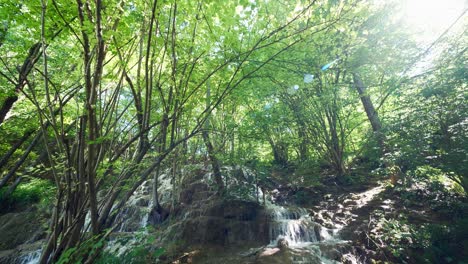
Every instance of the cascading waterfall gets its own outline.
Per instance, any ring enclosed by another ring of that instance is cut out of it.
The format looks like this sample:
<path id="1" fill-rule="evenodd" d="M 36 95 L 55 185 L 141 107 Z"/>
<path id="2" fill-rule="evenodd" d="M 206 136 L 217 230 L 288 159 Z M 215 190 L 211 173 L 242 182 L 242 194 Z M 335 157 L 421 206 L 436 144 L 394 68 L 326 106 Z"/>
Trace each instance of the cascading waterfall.
<path id="1" fill-rule="evenodd" d="M 40 258 L 42 250 L 43 249 L 37 249 L 39 250 L 32 251 L 27 254 L 24 255 L 19 258 L 18 261 L 19 264 L 35 264 L 39 263 Z"/>
<path id="2" fill-rule="evenodd" d="M 340 251 L 347 242 L 339 239 L 337 236 L 337 229 L 327 229 L 317 223 L 313 222 L 307 210 L 303 208 L 290 208 L 269 204 L 268 207 L 270 211 L 271 220 L 270 225 L 270 242 L 269 247 L 286 246 L 291 254 L 291 259 L 293 263 L 307 263 L 311 264 L 316 263 L 340 263 L 334 260 L 340 253 Z"/>
<path id="3" fill-rule="evenodd" d="M 120 223 L 117 230 L 108 242 L 104 251 L 114 254 L 116 256 L 121 257 L 134 247 L 138 246 L 141 242 L 141 236 L 136 235 L 136 233 L 142 234 L 143 233 L 147 233 L 146 227 L 148 223 L 149 215 L 151 209 L 153 205 L 150 195 L 151 181 L 145 181 L 134 193 L 127 202 L 124 209 L 116 216 L 116 222 Z"/>
<path id="4" fill-rule="evenodd" d="M 141 230 L 145 228 L 147 224 L 149 216 L 149 213 L 152 207 L 152 203 L 150 195 L 151 191 L 151 181 L 146 181 L 137 189 L 129 199 L 126 204 L 123 210 L 118 214 L 116 218 L 116 222 L 119 223 L 118 232 L 133 232 Z"/>
<path id="5" fill-rule="evenodd" d="M 319 240 L 316 233 L 312 222 L 305 209 L 301 208 L 288 209 L 280 206 L 273 206 L 271 211 L 272 220 L 270 226 L 270 236 L 271 240 L 270 245 L 277 245 L 279 240 L 285 240 L 290 247 L 302 246 L 305 243 L 316 242 Z"/>

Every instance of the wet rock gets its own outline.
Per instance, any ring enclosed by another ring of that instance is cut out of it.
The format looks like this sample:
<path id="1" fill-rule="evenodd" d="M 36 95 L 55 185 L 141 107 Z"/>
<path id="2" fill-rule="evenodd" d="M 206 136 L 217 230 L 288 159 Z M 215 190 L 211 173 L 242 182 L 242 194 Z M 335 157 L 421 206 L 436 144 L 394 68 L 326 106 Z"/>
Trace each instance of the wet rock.
<path id="1" fill-rule="evenodd" d="M 147 188 L 151 187 L 152 183 L 152 181 L 148 180 L 143 182 L 142 186 L 149 187 Z"/>
<path id="2" fill-rule="evenodd" d="M 16 256 L 18 252 L 16 250 L 10 249 L 11 250 L 6 250 L 0 251 L 0 263 L 14 263 Z"/>
<path id="3" fill-rule="evenodd" d="M 332 229 L 335 227 L 333 223 L 331 222 L 326 222 L 322 225 L 327 228 Z"/>
<path id="4" fill-rule="evenodd" d="M 236 219 L 240 221 L 250 221 L 255 219 L 258 213 L 261 208 L 257 203 L 237 200 L 239 201 L 232 201 L 225 203 L 224 204 L 224 218 L 232 219 Z"/>
<path id="5" fill-rule="evenodd" d="M 9 213 L 0 216 L 0 250 L 4 250 L 13 249 L 19 245 L 30 242 L 29 243 L 33 242 L 41 237 L 44 232 L 43 221 L 38 217 L 37 212 L 33 211 L 29 211 L 25 212 Z"/>
<path id="6" fill-rule="evenodd" d="M 343 210 L 338 210 L 336 214 L 335 213 L 335 217 L 341 217 L 341 218 L 346 216 L 345 212 L 341 211 Z"/>
<path id="7" fill-rule="evenodd" d="M 138 230 L 142 228 L 143 226 L 141 225 L 146 225 L 146 221 L 144 221 L 148 213 L 145 209 L 147 209 L 132 205 L 127 207 L 117 215 L 116 219 L 117 222 L 121 222 L 117 230 L 121 232 L 133 232 Z"/>
<path id="8" fill-rule="evenodd" d="M 148 222 L 154 226 L 163 222 L 168 218 L 170 213 L 169 210 L 168 210 L 161 206 L 156 206 L 158 207 L 154 207 L 149 214 L 148 221 Z"/>
<path id="9" fill-rule="evenodd" d="M 140 198 L 135 201 L 135 205 L 143 207 L 145 207 L 149 205 L 149 200 L 144 198 Z"/>
<path id="10" fill-rule="evenodd" d="M 288 241 L 286 239 L 282 238 L 283 239 L 279 239 L 277 243 L 277 247 L 280 249 L 284 249 L 288 247 L 289 245 Z"/>
<path id="11" fill-rule="evenodd" d="M 197 182 L 192 184 L 191 184 L 180 193 L 180 202 L 186 204 L 190 204 L 194 201 L 205 199 L 211 196 L 212 194 L 213 193 L 209 192 L 209 187 L 205 183 Z"/>
<path id="12" fill-rule="evenodd" d="M 344 205 L 347 206 L 353 206 L 357 205 L 357 202 L 355 200 L 349 199 L 345 199 L 343 202 Z"/>
<path id="13" fill-rule="evenodd" d="M 316 237 L 319 241 L 324 239 L 323 238 L 321 235 L 321 227 L 319 225 L 315 225 L 314 228 L 315 235 Z"/>
<path id="14" fill-rule="evenodd" d="M 17 263 L 15 264 L 32 263 L 37 263 L 39 259 L 41 253 L 41 249 L 44 245 L 45 241 L 41 240 L 33 243 L 29 243 L 23 244 L 13 249 L 2 251 L 0 251 L 0 263 L 10 264 Z"/>
<path id="15" fill-rule="evenodd" d="M 290 257 L 286 249 L 274 248 L 265 248 L 263 252 L 260 253 L 258 257 L 254 263 L 257 264 L 292 264 L 291 258 Z"/>
<path id="16" fill-rule="evenodd" d="M 323 216 L 327 218 L 327 219 L 331 219 L 333 216 L 333 212 L 328 211 L 324 211 L 326 212 L 323 212 Z"/>
<path id="17" fill-rule="evenodd" d="M 181 223 L 180 230 L 182 239 L 190 244 L 203 244 L 232 245 L 248 243 L 268 243 L 268 219 L 261 206 L 253 202 L 234 200 L 232 201 L 214 201 L 206 203 L 200 203 L 198 207 L 185 207 L 186 213 L 185 220 Z"/>

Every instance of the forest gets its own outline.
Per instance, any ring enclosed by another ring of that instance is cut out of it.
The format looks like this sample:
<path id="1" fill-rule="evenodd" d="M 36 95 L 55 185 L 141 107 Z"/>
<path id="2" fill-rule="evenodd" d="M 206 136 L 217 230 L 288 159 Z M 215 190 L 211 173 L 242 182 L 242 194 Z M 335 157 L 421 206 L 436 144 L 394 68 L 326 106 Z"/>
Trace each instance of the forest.
<path id="1" fill-rule="evenodd" d="M 468 263 L 468 91 L 467 87 L 468 33 L 467 2 L 460 0 L 104 0 L 0 0 L 0 264 L 71 263 L 193 263 L 198 264 L 377 263 Z"/>

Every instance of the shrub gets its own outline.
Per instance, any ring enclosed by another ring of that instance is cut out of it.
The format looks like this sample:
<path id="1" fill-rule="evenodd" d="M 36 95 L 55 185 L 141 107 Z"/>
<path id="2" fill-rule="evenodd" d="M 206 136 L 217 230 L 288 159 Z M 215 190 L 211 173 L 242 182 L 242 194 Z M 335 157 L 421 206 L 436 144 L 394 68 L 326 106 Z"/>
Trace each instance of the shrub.
<path id="1" fill-rule="evenodd" d="M 7 187 L 0 189 L 0 202 L 2 205 L 2 209 L 10 209 L 34 203 L 42 207 L 46 207 L 52 203 L 55 191 L 54 190 L 55 188 L 50 181 L 42 179 L 35 178 L 31 178 L 30 180 L 24 183 L 21 183 L 9 197 L 4 197 L 4 193 L 7 192 Z"/>

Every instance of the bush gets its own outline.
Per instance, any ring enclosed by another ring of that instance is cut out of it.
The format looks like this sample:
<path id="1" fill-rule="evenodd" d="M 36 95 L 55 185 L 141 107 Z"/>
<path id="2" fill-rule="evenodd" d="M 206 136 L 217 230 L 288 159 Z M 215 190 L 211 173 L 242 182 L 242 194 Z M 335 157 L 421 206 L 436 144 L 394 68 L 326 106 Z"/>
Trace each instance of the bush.
<path id="1" fill-rule="evenodd" d="M 373 240 L 381 242 L 381 247 L 387 250 L 395 258 L 402 262 L 411 260 L 415 263 L 465 263 L 461 261 L 468 259 L 468 220 L 466 219 L 456 222 L 452 225 L 432 224 L 424 224 L 420 225 L 410 224 L 404 215 L 396 219 L 388 219 L 382 218 L 372 234 Z"/>
<path id="2" fill-rule="evenodd" d="M 155 263 L 161 255 L 163 255 L 166 249 L 159 247 L 155 247 L 153 244 L 155 239 L 154 234 L 148 234 L 142 231 L 143 232 L 137 232 L 134 236 L 130 237 L 126 237 L 118 238 L 113 241 L 114 247 L 118 249 L 118 251 L 125 249 L 122 253 L 115 252 L 103 251 L 100 257 L 93 263 L 100 264 L 123 263 L 134 264 Z M 93 246 L 97 244 L 96 241 Z"/>
<path id="3" fill-rule="evenodd" d="M 418 166 L 413 170 L 408 172 L 406 178 L 407 183 L 410 185 L 414 182 L 418 182 L 426 184 L 431 190 L 436 191 L 451 192 L 453 193 L 464 194 L 463 188 L 454 180 L 457 176 L 452 173 L 445 172 L 441 169 L 433 167 L 428 165 Z"/>
<path id="4" fill-rule="evenodd" d="M 0 202 L 2 205 L 2 209 L 11 209 L 23 206 L 30 204 L 37 204 L 41 206 L 45 207 L 51 204 L 55 193 L 55 188 L 50 181 L 42 179 L 35 178 L 31 178 L 28 182 L 21 183 L 9 197 L 4 197 L 4 193 L 8 191 L 8 187 L 2 188 L 0 191 Z"/>

